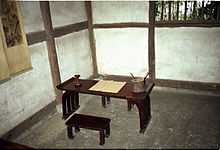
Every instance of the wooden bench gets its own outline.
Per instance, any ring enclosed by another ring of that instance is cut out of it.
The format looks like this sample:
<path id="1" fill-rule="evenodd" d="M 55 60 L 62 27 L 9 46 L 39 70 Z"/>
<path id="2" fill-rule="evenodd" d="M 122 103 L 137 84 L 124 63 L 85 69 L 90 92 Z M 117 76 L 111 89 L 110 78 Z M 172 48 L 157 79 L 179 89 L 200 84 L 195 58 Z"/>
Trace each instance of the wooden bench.
<path id="1" fill-rule="evenodd" d="M 105 137 L 109 137 L 110 133 L 110 123 L 111 119 L 107 118 L 100 117 L 87 115 L 81 114 L 74 114 L 74 115 L 70 117 L 66 123 L 67 127 L 67 134 L 69 138 L 74 138 L 73 131 L 73 127 L 75 128 L 75 132 L 79 132 L 80 130 L 80 128 L 91 129 L 91 130 L 95 130 L 99 131 L 100 135 L 100 145 L 103 145 L 105 142 Z"/>

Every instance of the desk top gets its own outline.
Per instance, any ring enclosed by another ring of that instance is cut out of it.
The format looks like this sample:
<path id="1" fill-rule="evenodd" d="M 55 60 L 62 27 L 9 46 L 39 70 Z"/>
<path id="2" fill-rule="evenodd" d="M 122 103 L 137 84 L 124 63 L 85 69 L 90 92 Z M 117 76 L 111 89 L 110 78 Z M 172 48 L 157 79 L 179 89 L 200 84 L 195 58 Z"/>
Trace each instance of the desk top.
<path id="1" fill-rule="evenodd" d="M 98 80 L 97 80 L 79 79 L 79 83 L 82 85 L 78 87 L 75 87 L 75 81 L 76 81 L 74 77 L 71 78 L 58 85 L 57 86 L 58 89 L 65 91 L 79 92 L 80 93 L 96 95 L 114 97 L 116 98 L 131 99 L 131 98 L 140 99 L 138 98 L 142 99 L 147 96 L 149 95 L 152 90 L 154 86 L 154 83 L 149 80 L 147 80 L 146 85 L 146 91 L 143 93 L 133 93 L 132 91 L 132 87 L 131 83 L 128 83 L 128 81 L 118 93 L 109 93 L 109 92 L 93 91 L 88 89 L 92 87 L 92 86 L 98 82 Z"/>

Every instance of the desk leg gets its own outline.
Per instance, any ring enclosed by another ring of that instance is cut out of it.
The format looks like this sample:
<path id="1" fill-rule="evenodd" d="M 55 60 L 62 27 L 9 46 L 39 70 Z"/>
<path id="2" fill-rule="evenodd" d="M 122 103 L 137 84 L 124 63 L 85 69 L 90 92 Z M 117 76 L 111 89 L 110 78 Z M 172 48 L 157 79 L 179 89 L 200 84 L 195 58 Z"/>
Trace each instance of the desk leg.
<path id="1" fill-rule="evenodd" d="M 110 104 L 111 102 L 110 98 L 111 97 L 107 96 L 107 104 Z"/>
<path id="2" fill-rule="evenodd" d="M 66 105 L 67 107 L 66 103 L 68 94 L 66 91 L 64 94 L 63 92 L 62 99 L 62 107 L 63 115 L 63 119 L 66 119 L 67 113 L 67 109 Z"/>
<path id="3" fill-rule="evenodd" d="M 78 92 L 74 92 L 74 97 L 75 107 L 78 109 L 80 107 L 79 102 L 79 93 Z"/>
<path id="4" fill-rule="evenodd" d="M 102 96 L 102 105 L 105 109 L 106 107 L 106 101 L 105 96 Z"/>
<path id="5" fill-rule="evenodd" d="M 132 111 L 131 110 L 134 106 L 134 104 L 129 102 L 128 100 L 127 105 L 128 111 Z"/>
<path id="6" fill-rule="evenodd" d="M 106 107 L 106 100 L 108 105 L 109 104 L 111 103 L 110 97 L 108 96 L 102 96 L 102 105 L 105 109 Z"/>
<path id="7" fill-rule="evenodd" d="M 140 100 L 135 100 L 137 101 L 133 103 L 137 106 L 139 112 L 140 126 L 140 131 L 138 132 L 143 133 L 144 133 L 149 122 L 151 117 L 150 106 L 150 98 L 149 95 L 146 99 Z"/>
<path id="8" fill-rule="evenodd" d="M 79 95 L 78 93 L 68 92 L 69 91 L 65 92 L 62 96 L 62 103 L 63 119 L 66 119 L 74 112 L 80 107 L 79 104 Z"/>

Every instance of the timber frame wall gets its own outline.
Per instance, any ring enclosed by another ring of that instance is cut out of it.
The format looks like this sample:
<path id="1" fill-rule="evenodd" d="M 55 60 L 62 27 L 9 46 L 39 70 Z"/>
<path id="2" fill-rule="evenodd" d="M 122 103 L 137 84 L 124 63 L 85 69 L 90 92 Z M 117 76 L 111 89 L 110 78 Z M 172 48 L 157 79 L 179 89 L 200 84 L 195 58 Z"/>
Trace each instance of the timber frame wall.
<path id="1" fill-rule="evenodd" d="M 216 91 L 220 90 L 220 84 L 218 83 L 197 82 L 193 81 L 170 80 L 164 79 L 157 79 L 155 76 L 155 28 L 170 27 L 170 28 L 175 27 L 205 27 L 209 28 L 214 27 L 220 27 L 220 24 L 215 23 L 201 22 L 165 22 L 167 23 L 161 22 L 155 22 L 155 1 L 149 1 L 149 23 L 133 22 L 121 23 L 99 24 L 93 24 L 92 11 L 92 5 L 90 1 L 85 1 L 85 9 L 87 17 L 87 21 L 77 23 L 55 28 L 51 27 L 53 28 L 48 32 L 45 26 L 45 31 L 34 32 L 26 34 L 29 45 L 40 42 L 44 41 L 48 41 L 48 36 L 50 40 L 60 36 L 86 29 L 88 29 L 89 35 L 90 46 L 92 55 L 93 63 L 93 77 L 99 76 L 97 67 L 96 54 L 96 50 L 94 33 L 94 29 L 99 28 L 128 28 L 132 27 L 139 28 L 149 28 L 148 37 L 148 54 L 150 78 L 155 81 L 157 86 L 162 86 L 178 88 L 183 88 L 199 90 L 212 90 Z M 45 8 L 50 13 L 49 1 L 41 2 L 48 6 Z M 60 70 L 59 69 L 58 65 L 51 65 L 51 70 Z M 117 78 L 121 79 L 128 77 L 118 76 L 111 76 L 110 74 L 109 78 Z M 43 19 L 45 23 L 46 22 L 52 19 L 47 17 Z M 50 46 L 55 48 L 55 43 L 51 41 Z M 56 72 L 57 75 L 52 75 L 54 81 L 54 76 L 60 76 L 59 71 Z M 54 83 L 59 83 L 60 80 L 55 79 Z M 46 13 L 41 11 L 42 15 Z M 57 56 L 53 58 L 56 59 Z M 53 86 L 56 87 L 56 85 Z"/>

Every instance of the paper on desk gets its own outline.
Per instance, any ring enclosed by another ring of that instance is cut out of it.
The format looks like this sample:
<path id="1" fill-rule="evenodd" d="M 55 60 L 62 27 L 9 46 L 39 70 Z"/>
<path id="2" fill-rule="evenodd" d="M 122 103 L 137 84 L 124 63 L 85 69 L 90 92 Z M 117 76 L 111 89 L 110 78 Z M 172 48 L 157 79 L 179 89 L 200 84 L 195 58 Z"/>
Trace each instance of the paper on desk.
<path id="1" fill-rule="evenodd" d="M 99 81 L 88 90 L 91 90 L 96 91 L 107 92 L 114 93 L 118 93 L 122 87 L 127 83 L 125 82 L 112 81 L 108 80 L 101 80 Z"/>

